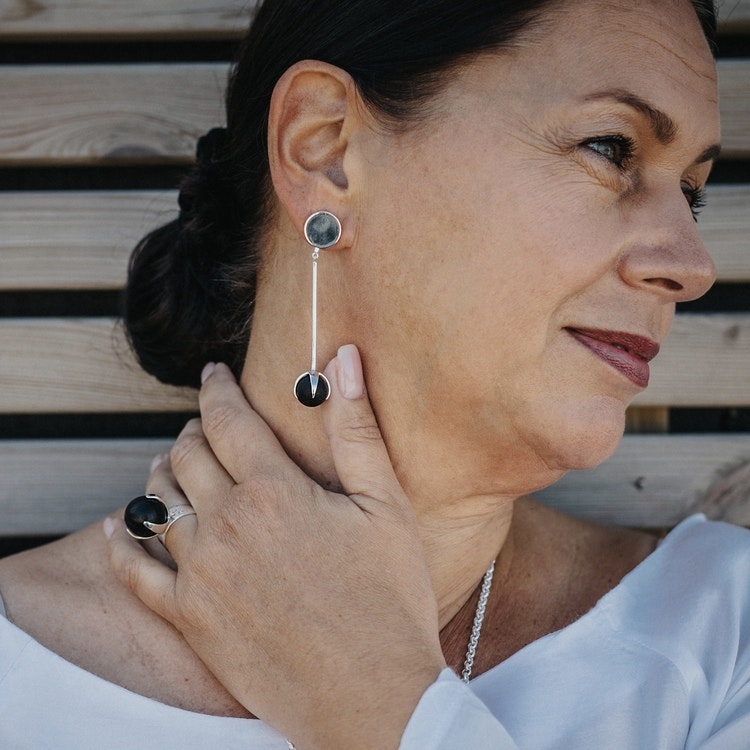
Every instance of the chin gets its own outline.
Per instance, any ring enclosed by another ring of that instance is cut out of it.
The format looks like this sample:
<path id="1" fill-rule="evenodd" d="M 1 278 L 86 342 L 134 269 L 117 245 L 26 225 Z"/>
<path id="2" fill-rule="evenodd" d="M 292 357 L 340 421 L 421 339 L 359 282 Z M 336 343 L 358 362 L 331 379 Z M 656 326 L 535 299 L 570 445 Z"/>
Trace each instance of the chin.
<path id="1" fill-rule="evenodd" d="M 547 420 L 547 431 L 546 462 L 563 470 L 580 470 L 594 468 L 610 457 L 617 449 L 623 436 L 625 425 L 625 406 L 618 400 L 604 398 L 587 404 L 582 409 L 580 402 L 572 413 L 566 410 L 566 414 L 559 414 L 557 419 Z"/>

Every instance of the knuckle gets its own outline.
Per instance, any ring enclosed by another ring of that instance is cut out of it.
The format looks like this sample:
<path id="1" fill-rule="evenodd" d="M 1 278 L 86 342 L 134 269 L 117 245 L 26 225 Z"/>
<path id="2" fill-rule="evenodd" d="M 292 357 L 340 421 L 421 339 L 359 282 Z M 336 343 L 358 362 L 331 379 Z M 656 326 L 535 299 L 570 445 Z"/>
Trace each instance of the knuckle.
<path id="1" fill-rule="evenodd" d="M 118 574 L 125 587 L 135 593 L 139 592 L 141 580 L 140 569 L 136 560 L 130 558 L 125 560 L 121 560 L 118 569 Z"/>
<path id="2" fill-rule="evenodd" d="M 220 404 L 208 409 L 203 416 L 203 429 L 205 434 L 220 437 L 231 432 L 237 420 L 239 413 L 236 407 L 226 404 Z"/>
<path id="3" fill-rule="evenodd" d="M 351 418 L 340 424 L 337 431 L 340 438 L 348 442 L 359 443 L 370 443 L 382 441 L 381 433 L 377 424 L 372 416 L 368 415 L 363 415 Z"/>
<path id="4" fill-rule="evenodd" d="M 170 462 L 173 469 L 176 472 L 190 461 L 191 456 L 195 455 L 196 451 L 200 450 L 205 443 L 205 439 L 202 433 L 187 433 L 183 432 L 172 447 L 170 451 Z"/>

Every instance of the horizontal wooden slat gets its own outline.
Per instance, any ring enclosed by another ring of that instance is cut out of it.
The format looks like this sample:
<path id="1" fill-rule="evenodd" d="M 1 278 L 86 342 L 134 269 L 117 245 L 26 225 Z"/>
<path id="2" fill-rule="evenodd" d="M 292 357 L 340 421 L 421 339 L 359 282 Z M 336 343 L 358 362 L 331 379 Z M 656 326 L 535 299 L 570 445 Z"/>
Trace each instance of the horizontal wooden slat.
<path id="1" fill-rule="evenodd" d="M 750 406 L 750 313 L 732 314 L 683 314 L 676 317 L 670 334 L 657 358 L 652 364 L 652 376 L 648 389 L 636 398 L 633 404 L 640 406 Z"/>
<path id="2" fill-rule="evenodd" d="M 5 66 L 0 81 L 0 165 L 121 163 L 160 162 L 185 163 L 192 159 L 196 137 L 224 120 L 222 99 L 227 75 L 227 66 L 223 64 L 149 64 L 145 65 L 59 66 Z M 750 156 L 750 60 L 726 60 L 719 63 L 725 155 L 733 157 Z"/>
<path id="3" fill-rule="evenodd" d="M 719 27 L 721 32 L 728 33 L 735 33 L 746 32 L 750 30 L 750 0 L 722 0 L 719 4 Z"/>
<path id="4" fill-rule="evenodd" d="M 724 435 L 704 435 L 626 436 L 616 454 L 609 460 L 594 470 L 571 472 L 555 485 L 537 495 L 540 500 L 575 515 L 606 523 L 614 523 L 638 527 L 669 528 L 691 513 L 704 512 L 709 518 L 722 519 L 744 525 L 750 525 L 750 434 Z"/>
<path id="5" fill-rule="evenodd" d="M 132 498 L 143 493 L 151 459 L 158 453 L 168 450 L 170 443 L 163 440 L 63 440 L 57 441 L 16 441 L 0 442 L 0 535 L 34 535 L 67 533 L 83 526 L 125 505 Z"/>
<path id="6" fill-rule="evenodd" d="M 722 158 L 747 158 L 750 154 L 750 60 L 742 59 L 719 60 L 718 66 L 719 74 L 719 91 L 721 115 L 722 143 Z"/>
<path id="7" fill-rule="evenodd" d="M 124 283 L 129 255 L 136 242 L 149 230 L 174 218 L 177 210 L 177 197 L 175 191 L 90 191 L 49 193 L 0 193 L 0 290 L 49 289 L 118 289 Z M 721 185 L 708 188 L 708 204 L 701 217 L 700 228 L 707 245 L 717 264 L 719 281 L 750 281 L 750 185 Z"/>
<path id="8" fill-rule="evenodd" d="M 177 213 L 177 197 L 174 191 L 146 192 L 131 191 L 111 192 L 91 192 L 28 193 L 0 193 L 0 290 L 52 289 L 119 289 L 124 285 L 129 256 L 137 241 L 153 228 L 174 218 Z"/>
<path id="9" fill-rule="evenodd" d="M 717 266 L 717 280 L 723 282 L 750 281 L 750 185 L 711 185 L 706 189 L 707 203 L 700 216 L 699 227 L 701 235 Z"/>
<path id="10" fill-rule="evenodd" d="M 6 0 L 0 7 L 0 40 L 58 39 L 63 35 L 68 39 L 117 39 L 162 37 L 167 38 L 235 38 L 242 35 L 259 0 L 127 0 L 33 0 Z M 750 28 L 750 0 L 726 0 L 720 6 L 719 15 L 720 29 L 725 32 L 736 33 Z"/>
<path id="11" fill-rule="evenodd" d="M 189 38 L 193 39 L 238 38 L 245 32 L 257 2 L 252 0 L 35 0 L 5 0 L 0 5 L 0 41 L 59 40 L 63 36 L 66 41 L 91 39 L 108 40 Z"/>
<path id="12" fill-rule="evenodd" d="M 224 123 L 223 98 L 228 69 L 226 64 L 168 64 L 45 66 L 4 66 L 0 80 L 0 165 L 42 165 L 153 163 L 187 163 L 193 159 L 196 139 L 212 127 Z"/>
<path id="13" fill-rule="evenodd" d="M 599 468 L 584 472 L 572 472 L 555 486 L 538 494 L 540 500 L 573 514 L 603 522 L 655 528 L 670 527 L 692 512 L 704 512 L 709 516 L 750 526 L 750 435 L 711 435 L 703 436 L 626 436 L 617 454 Z M 69 532 L 125 505 L 130 498 L 142 493 L 151 457 L 170 448 L 171 440 L 71 440 L 65 441 L 0 441 L 0 535 L 53 534 Z"/>
<path id="14" fill-rule="evenodd" d="M 195 390 L 166 387 L 140 370 L 133 360 L 120 329 L 110 319 L 0 319 L 0 394 L 0 412 L 64 413 L 144 411 L 177 411 L 196 409 L 196 394 Z"/>
<path id="15" fill-rule="evenodd" d="M 195 408 L 195 392 L 190 389 L 166 388 L 142 373 L 132 361 L 121 332 L 110 319 L 7 319 L 0 321 L 0 413 L 160 411 L 188 410 Z M 744 406 L 750 404 L 750 314 L 721 314 L 717 315 L 680 315 L 675 322 L 673 333 L 653 365 L 652 386 L 634 402 L 639 406 Z"/>

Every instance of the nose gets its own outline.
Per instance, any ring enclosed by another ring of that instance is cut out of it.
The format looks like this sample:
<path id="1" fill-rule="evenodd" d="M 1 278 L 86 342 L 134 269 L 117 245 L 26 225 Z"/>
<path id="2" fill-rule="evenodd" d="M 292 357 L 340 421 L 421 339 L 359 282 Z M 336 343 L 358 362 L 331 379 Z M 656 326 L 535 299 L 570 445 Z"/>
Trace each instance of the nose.
<path id="1" fill-rule="evenodd" d="M 712 285 L 716 277 L 716 267 L 701 238 L 689 207 L 680 190 L 679 194 L 657 204 L 653 202 L 638 212 L 636 232 L 620 258 L 618 269 L 620 276 L 628 285 L 648 291 L 661 297 L 667 302 L 686 302 L 702 296 Z"/>

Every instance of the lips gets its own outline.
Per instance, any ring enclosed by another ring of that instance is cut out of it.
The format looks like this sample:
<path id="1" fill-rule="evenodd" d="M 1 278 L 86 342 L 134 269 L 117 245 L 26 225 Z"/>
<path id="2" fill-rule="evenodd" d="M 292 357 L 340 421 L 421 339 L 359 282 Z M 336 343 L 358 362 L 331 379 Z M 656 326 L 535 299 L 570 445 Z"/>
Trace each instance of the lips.
<path id="1" fill-rule="evenodd" d="M 645 388 L 648 384 L 650 373 L 649 363 L 659 352 L 659 344 L 647 338 L 624 332 L 594 329 L 568 327 L 566 330 L 577 340 L 601 359 L 641 388 Z"/>

